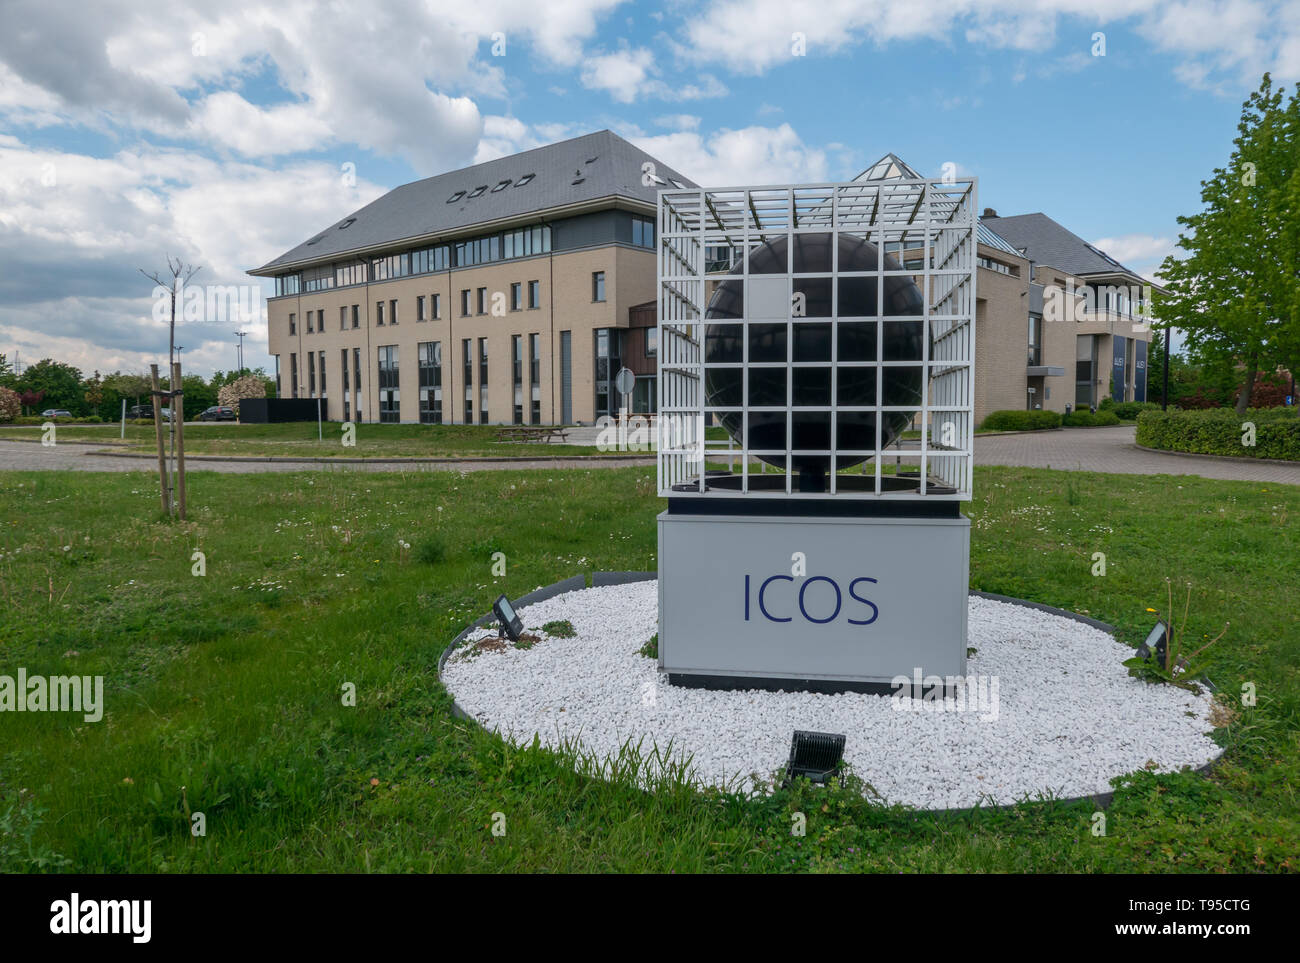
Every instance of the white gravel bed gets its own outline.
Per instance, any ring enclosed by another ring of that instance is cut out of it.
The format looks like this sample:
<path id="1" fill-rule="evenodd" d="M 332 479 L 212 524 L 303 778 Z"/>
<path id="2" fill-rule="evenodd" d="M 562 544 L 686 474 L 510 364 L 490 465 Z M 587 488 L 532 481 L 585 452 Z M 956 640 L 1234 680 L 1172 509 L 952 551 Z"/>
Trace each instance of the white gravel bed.
<path id="1" fill-rule="evenodd" d="M 930 809 L 1008 803 L 1050 795 L 1066 798 L 1109 791 L 1112 777 L 1144 768 L 1169 771 L 1205 765 L 1222 751 L 1210 738 L 1211 695 L 1132 679 L 1121 662 L 1133 652 L 1101 630 L 1035 609 L 971 596 L 969 604 L 969 675 L 998 680 L 996 718 L 987 705 L 965 711 L 900 711 L 919 702 L 876 695 L 686 689 L 666 684 L 653 660 L 636 651 L 658 630 L 656 581 L 573 591 L 519 610 L 527 631 L 553 620 L 569 620 L 577 630 L 575 638 L 544 637 L 531 648 L 484 652 L 466 658 L 459 649 L 444 665 L 443 680 L 460 706 L 484 726 L 521 745 L 537 737 L 548 747 L 575 740 L 601 758 L 615 754 L 628 739 L 690 755 L 696 781 L 702 785 L 733 785 L 757 773 L 759 789 L 787 759 L 793 729 L 846 733 L 845 761 L 888 802 Z M 471 639 L 495 636 L 495 631 L 478 630 Z"/>

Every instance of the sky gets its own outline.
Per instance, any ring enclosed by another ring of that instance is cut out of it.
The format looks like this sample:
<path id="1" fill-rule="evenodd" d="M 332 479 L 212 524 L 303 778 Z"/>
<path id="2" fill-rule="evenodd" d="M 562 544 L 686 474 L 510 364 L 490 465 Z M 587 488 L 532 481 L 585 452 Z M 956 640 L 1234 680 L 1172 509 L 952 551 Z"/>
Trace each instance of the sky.
<path id="1" fill-rule="evenodd" d="M 706 187 L 849 180 L 888 151 L 925 175 L 939 176 L 950 162 L 961 176 L 979 177 L 979 203 L 1004 215 L 1041 211 L 1149 278 L 1178 240 L 1178 217 L 1199 210 L 1199 182 L 1228 160 L 1242 103 L 1268 70 L 1282 82 L 1300 81 L 1300 3 L 1278 0 L 676 0 L 657 4 L 615 0 L 364 0 L 319 4 L 294 0 L 4 0 L 0 5 L 0 352 L 27 365 L 48 356 L 90 371 L 139 370 L 167 358 L 167 322 L 156 313 L 153 286 L 140 272 L 163 270 L 169 253 L 201 268 L 196 283 L 270 286 L 246 274 L 399 184 L 607 127 Z M 176 336 L 187 371 L 207 374 L 236 365 L 236 330 L 245 330 L 245 364 L 270 370 L 263 299 L 250 298 L 246 316 L 179 321 Z"/>

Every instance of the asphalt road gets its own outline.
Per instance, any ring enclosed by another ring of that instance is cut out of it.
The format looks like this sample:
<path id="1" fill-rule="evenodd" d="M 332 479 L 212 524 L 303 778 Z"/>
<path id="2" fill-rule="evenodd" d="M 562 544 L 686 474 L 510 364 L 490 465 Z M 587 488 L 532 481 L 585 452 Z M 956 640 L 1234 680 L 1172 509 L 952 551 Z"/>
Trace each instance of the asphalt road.
<path id="1" fill-rule="evenodd" d="M 978 465 L 1023 466 L 1123 474 L 1197 475 L 1205 478 L 1300 485 L 1300 465 L 1278 464 L 1244 459 L 1225 459 L 1146 451 L 1135 446 L 1133 426 L 1121 426 L 975 437 L 975 460 Z M 627 467 L 655 465 L 654 457 L 615 460 L 545 459 L 513 461 L 379 462 L 284 462 L 217 460 L 190 460 L 190 470 L 244 473 L 315 471 L 453 471 Z M 0 470 L 156 471 L 152 459 L 90 454 L 103 445 L 65 442 L 47 448 L 35 443 L 0 439 Z"/>

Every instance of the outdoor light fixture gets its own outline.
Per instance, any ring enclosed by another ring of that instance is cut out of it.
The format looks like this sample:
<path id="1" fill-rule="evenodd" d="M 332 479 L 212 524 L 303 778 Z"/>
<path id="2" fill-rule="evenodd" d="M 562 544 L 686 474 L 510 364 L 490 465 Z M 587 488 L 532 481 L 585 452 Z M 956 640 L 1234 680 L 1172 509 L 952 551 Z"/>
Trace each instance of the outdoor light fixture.
<path id="1" fill-rule="evenodd" d="M 512 642 L 518 640 L 523 628 L 522 623 L 507 597 L 503 593 L 493 604 L 493 611 L 500 625 L 500 635 L 508 636 Z"/>
<path id="2" fill-rule="evenodd" d="M 813 783 L 824 784 L 828 779 L 839 776 L 846 735 L 797 730 L 793 734 L 790 754 L 783 786 L 788 786 L 795 777 L 807 778 Z"/>
<path id="3" fill-rule="evenodd" d="M 1158 620 L 1146 639 L 1137 649 L 1137 656 L 1143 659 L 1149 659 L 1154 652 L 1158 666 L 1165 667 L 1166 653 L 1169 640 L 1169 626 L 1162 620 Z"/>

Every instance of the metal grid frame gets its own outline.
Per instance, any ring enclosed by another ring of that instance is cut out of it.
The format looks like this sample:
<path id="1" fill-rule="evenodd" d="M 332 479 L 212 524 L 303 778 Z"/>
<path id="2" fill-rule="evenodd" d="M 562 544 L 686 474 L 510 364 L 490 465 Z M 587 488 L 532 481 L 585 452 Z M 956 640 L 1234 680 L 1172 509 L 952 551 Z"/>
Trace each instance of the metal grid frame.
<path id="1" fill-rule="evenodd" d="M 660 496 L 706 497 L 704 470 L 711 461 L 740 462 L 740 494 L 754 497 L 920 499 L 971 499 L 977 240 L 977 178 L 899 179 L 721 189 L 664 189 L 658 195 L 657 285 L 659 354 L 658 485 Z M 826 278 L 826 271 L 793 273 L 794 234 L 831 234 L 831 317 L 786 317 L 786 450 L 747 449 L 750 408 L 748 386 L 749 355 L 750 293 L 749 253 L 773 238 L 786 237 L 787 274 L 754 274 L 755 278 Z M 875 361 L 839 361 L 839 278 L 875 277 L 877 296 Z M 929 336 L 923 338 L 921 405 L 885 406 L 883 368 L 918 366 L 917 360 L 883 361 L 885 322 L 920 322 Z M 816 366 L 794 361 L 794 324 L 831 324 L 830 405 L 796 408 L 792 403 L 794 368 Z M 705 365 L 705 318 L 711 282 L 742 280 L 744 313 L 740 321 L 712 322 L 744 325 L 742 363 Z M 827 411 L 830 417 L 830 449 L 798 453 L 830 456 L 829 491 L 822 493 L 799 492 L 794 480 L 791 424 L 793 411 Z M 884 253 L 897 242 L 923 254 L 920 266 L 889 271 L 882 256 L 874 272 L 839 272 L 839 234 L 868 240 Z M 845 367 L 876 368 L 876 405 L 839 406 L 837 370 Z M 740 406 L 709 406 L 705 396 L 706 367 L 741 367 L 745 383 Z M 839 411 L 876 411 L 873 447 L 837 449 Z M 885 278 L 911 277 L 922 291 L 921 315 L 884 316 Z M 883 445 L 881 412 L 912 411 L 922 436 L 916 446 Z M 785 491 L 752 490 L 750 482 L 759 455 L 784 459 Z M 740 412 L 742 420 L 741 442 L 705 439 L 705 412 Z M 915 491 L 885 491 L 883 458 L 894 457 L 897 469 L 919 470 L 919 485 Z M 856 461 L 867 455 L 862 471 L 875 477 L 869 491 L 839 487 L 840 461 Z M 724 245 L 740 253 L 740 273 L 709 273 L 706 251 Z"/>

